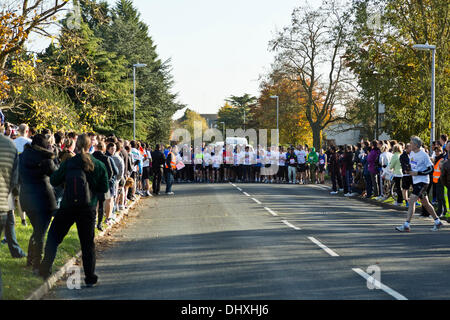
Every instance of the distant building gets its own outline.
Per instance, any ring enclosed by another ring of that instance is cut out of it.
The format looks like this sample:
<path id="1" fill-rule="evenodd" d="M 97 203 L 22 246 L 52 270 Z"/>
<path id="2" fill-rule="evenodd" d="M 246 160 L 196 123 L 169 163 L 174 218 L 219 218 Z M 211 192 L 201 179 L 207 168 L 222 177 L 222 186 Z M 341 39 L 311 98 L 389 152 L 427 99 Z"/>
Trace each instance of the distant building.
<path id="1" fill-rule="evenodd" d="M 329 126 L 324 130 L 324 134 L 326 135 L 326 139 L 323 141 L 328 145 L 336 145 L 336 146 L 349 144 L 353 145 L 361 141 L 361 135 L 360 130 L 356 128 L 352 125 L 344 123 L 336 123 L 338 124 L 333 124 Z"/>
<path id="2" fill-rule="evenodd" d="M 205 117 L 208 127 L 209 128 L 215 128 L 217 123 L 218 118 L 218 114 L 200 114 L 204 119 Z"/>
<path id="3" fill-rule="evenodd" d="M 356 145 L 363 138 L 361 134 L 361 130 L 353 125 L 345 123 L 337 123 L 331 125 L 326 128 L 323 132 L 325 136 L 324 142 L 327 146 L 332 145 L 336 145 L 336 146 L 349 144 L 350 145 Z M 380 132 L 379 136 L 379 140 L 391 140 L 391 137 L 385 132 Z"/>

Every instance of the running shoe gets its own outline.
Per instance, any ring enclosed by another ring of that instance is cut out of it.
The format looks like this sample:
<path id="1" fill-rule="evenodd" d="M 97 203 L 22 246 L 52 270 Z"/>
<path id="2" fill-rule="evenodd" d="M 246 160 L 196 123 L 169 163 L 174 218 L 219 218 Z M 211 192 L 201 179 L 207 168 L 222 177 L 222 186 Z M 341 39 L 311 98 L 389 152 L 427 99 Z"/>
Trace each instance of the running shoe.
<path id="1" fill-rule="evenodd" d="M 329 193 L 332 195 L 335 195 L 339 193 L 337 191 L 333 191 Z"/>
<path id="2" fill-rule="evenodd" d="M 438 224 L 435 223 L 432 229 L 430 230 L 433 231 L 439 231 L 440 228 L 443 227 L 443 224 L 440 220 Z"/>
<path id="3" fill-rule="evenodd" d="M 400 232 L 410 232 L 410 227 L 405 227 L 407 226 L 403 225 L 399 227 L 394 228 L 396 229 L 395 230 L 399 231 Z"/>
<path id="4" fill-rule="evenodd" d="M 345 197 L 350 197 L 352 195 L 349 193 L 344 194 Z"/>

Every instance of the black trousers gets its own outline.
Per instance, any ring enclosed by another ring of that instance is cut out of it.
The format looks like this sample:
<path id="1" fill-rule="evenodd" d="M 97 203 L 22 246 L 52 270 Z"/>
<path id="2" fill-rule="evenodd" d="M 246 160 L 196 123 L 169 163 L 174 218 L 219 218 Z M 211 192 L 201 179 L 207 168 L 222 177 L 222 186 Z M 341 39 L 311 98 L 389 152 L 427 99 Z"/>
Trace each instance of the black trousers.
<path id="1" fill-rule="evenodd" d="M 104 208 L 105 194 L 101 193 L 99 193 L 98 195 L 97 193 L 98 205 L 98 212 L 97 217 L 98 215 L 97 221 L 97 225 L 101 225 L 103 221 L 104 213 Z"/>
<path id="2" fill-rule="evenodd" d="M 96 257 L 95 254 L 95 226 L 96 218 L 95 207 L 88 207 L 79 209 L 73 208 L 68 208 L 60 209 L 56 215 L 52 223 L 49 231 L 45 248 L 45 255 L 40 267 L 40 274 L 47 275 L 51 274 L 52 266 L 56 256 L 58 246 L 67 234 L 74 223 L 76 223 L 82 252 L 82 258 L 86 284 L 95 284 L 99 278 L 95 274 Z"/>
<path id="3" fill-rule="evenodd" d="M 161 168 L 154 168 L 153 173 L 153 183 L 152 187 L 153 189 L 153 193 L 158 194 L 160 193 L 160 189 L 163 172 L 163 169 Z"/>
<path id="4" fill-rule="evenodd" d="M 31 236 L 29 241 L 27 261 L 27 265 L 32 265 L 33 269 L 38 269 L 41 261 L 44 242 L 44 239 L 50 223 L 52 216 L 50 210 L 47 212 L 43 212 L 39 210 L 33 211 L 28 210 L 26 213 L 30 220 L 31 224 L 33 228 L 33 232 Z"/>
<path id="5" fill-rule="evenodd" d="M 342 188 L 343 188 L 343 183 L 341 173 L 337 170 L 338 171 L 332 170 L 330 170 L 330 172 L 332 183 L 332 189 L 335 193 L 337 191 L 337 187 Z"/>
<path id="6" fill-rule="evenodd" d="M 395 177 L 393 178 L 395 185 L 395 190 L 397 194 L 397 202 L 399 203 L 403 203 L 404 199 L 403 198 L 402 189 L 401 187 L 402 177 Z"/>

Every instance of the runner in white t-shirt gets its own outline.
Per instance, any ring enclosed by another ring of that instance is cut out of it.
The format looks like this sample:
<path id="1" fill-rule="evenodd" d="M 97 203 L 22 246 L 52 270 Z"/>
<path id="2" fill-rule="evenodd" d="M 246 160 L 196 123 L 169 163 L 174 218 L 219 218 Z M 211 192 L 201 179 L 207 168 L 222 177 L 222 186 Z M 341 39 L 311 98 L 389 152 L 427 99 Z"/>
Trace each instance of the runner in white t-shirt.
<path id="1" fill-rule="evenodd" d="M 297 149 L 293 152 L 296 154 L 298 163 L 297 179 L 296 183 L 305 184 L 306 184 L 306 170 L 307 170 L 306 166 L 306 162 L 307 154 L 302 145 L 299 145 Z"/>
<path id="2" fill-rule="evenodd" d="M 410 222 L 414 214 L 416 201 L 420 198 L 423 206 L 432 216 L 435 222 L 432 231 L 438 231 L 443 225 L 436 213 L 434 207 L 430 204 L 427 191 L 430 180 L 429 174 L 434 171 L 433 165 L 428 154 L 424 152 L 421 148 L 423 144 L 419 137 L 413 136 L 411 139 L 411 149 L 410 158 L 411 170 L 409 173 L 413 179 L 413 191 L 410 197 L 409 204 L 408 213 L 406 221 L 402 226 L 394 228 L 398 231 L 403 232 L 410 232 Z"/>

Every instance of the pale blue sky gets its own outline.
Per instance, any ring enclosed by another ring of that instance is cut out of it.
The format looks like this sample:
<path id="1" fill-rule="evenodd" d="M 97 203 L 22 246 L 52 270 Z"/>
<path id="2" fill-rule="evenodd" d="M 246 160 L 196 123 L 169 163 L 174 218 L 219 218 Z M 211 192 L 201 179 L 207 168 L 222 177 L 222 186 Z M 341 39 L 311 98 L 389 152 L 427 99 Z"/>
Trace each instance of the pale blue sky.
<path id="1" fill-rule="evenodd" d="M 143 21 L 149 26 L 150 34 L 157 45 L 157 50 L 162 59 L 171 58 L 176 91 L 179 95 L 180 102 L 187 104 L 189 108 L 201 113 L 215 113 L 224 103 L 224 99 L 232 95 L 240 95 L 246 93 L 259 95 L 259 76 L 268 70 L 273 59 L 273 53 L 268 51 L 268 43 L 273 37 L 277 29 L 281 29 L 290 23 L 290 16 L 294 7 L 306 4 L 304 0 L 230 0 L 226 1 L 210 0 L 168 0 L 164 1 L 135 0 L 134 3 L 141 13 Z M 320 2 L 309 0 L 310 4 Z M 110 4 L 116 2 L 109 0 Z"/>
<path id="2" fill-rule="evenodd" d="M 295 7 L 305 5 L 306 0 L 230 0 L 226 1 L 210 0 L 134 0 L 134 4 L 141 13 L 141 18 L 149 27 L 149 32 L 157 46 L 157 51 L 162 60 L 172 59 L 173 74 L 175 82 L 174 91 L 179 93 L 179 101 L 199 113 L 216 113 L 224 103 L 224 99 L 232 95 L 241 95 L 245 93 L 259 95 L 259 76 L 269 71 L 274 55 L 268 49 L 268 43 L 278 31 L 290 23 L 290 16 Z M 309 4 L 317 6 L 321 0 L 309 0 Z M 107 0 L 113 5 L 116 0 Z M 179 112 L 175 117 L 181 116 L 183 112 Z M 44 44 L 40 40 L 38 46 Z"/>

